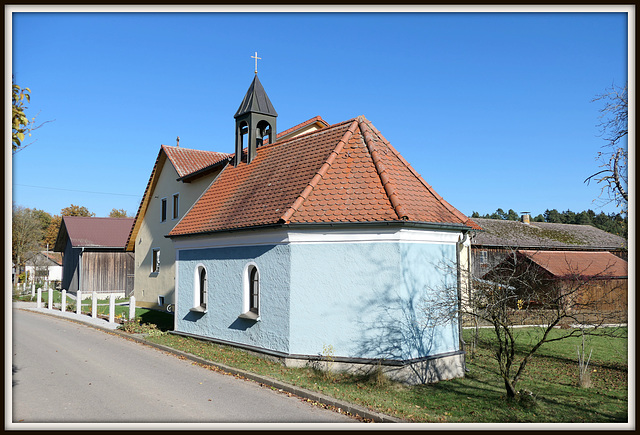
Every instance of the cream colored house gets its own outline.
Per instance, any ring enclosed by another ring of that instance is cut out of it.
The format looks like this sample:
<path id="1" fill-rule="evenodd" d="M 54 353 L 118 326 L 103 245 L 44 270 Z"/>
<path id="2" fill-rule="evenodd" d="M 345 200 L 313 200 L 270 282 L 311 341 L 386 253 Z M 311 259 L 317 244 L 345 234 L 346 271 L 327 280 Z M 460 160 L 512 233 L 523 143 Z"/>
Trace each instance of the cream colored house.
<path id="1" fill-rule="evenodd" d="M 146 307 L 165 308 L 174 301 L 175 281 L 174 265 L 175 255 L 171 241 L 165 237 L 212 182 L 229 160 L 230 154 L 189 149 L 162 145 L 153 169 L 126 245 L 126 250 L 135 252 L 134 294 L 138 305 Z"/>
<path id="2" fill-rule="evenodd" d="M 234 154 L 197 150 L 176 146 L 162 145 L 153 169 L 126 245 L 126 250 L 135 253 L 134 293 L 137 305 L 144 307 L 166 309 L 167 305 L 174 304 L 175 282 L 175 250 L 171 241 L 166 236 L 208 187 L 232 158 Z M 318 116 L 277 134 L 277 140 L 284 140 L 324 128 L 329 124 Z"/>

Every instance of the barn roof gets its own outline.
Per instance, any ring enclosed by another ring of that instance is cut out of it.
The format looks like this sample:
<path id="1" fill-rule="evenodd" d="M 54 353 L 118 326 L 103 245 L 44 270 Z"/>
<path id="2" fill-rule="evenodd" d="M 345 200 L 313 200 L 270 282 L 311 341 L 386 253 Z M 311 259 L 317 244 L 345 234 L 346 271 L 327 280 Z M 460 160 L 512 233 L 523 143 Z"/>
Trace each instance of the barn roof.
<path id="1" fill-rule="evenodd" d="M 412 222 L 467 229 L 480 227 L 440 197 L 365 117 L 362 116 L 310 133 L 258 147 L 256 158 L 249 164 L 242 162 L 236 167 L 228 164 L 208 189 L 168 235 L 175 236 L 206 233 L 279 224 L 309 223 Z"/>
<path id="2" fill-rule="evenodd" d="M 609 250 L 627 250 L 627 242 L 624 238 L 604 231 L 590 225 L 584 225 L 532 222 L 528 224 L 518 221 L 478 218 L 473 218 L 485 231 L 474 234 L 471 239 L 472 246 L 514 247 L 523 248 L 550 249 Z"/>
<path id="3" fill-rule="evenodd" d="M 68 239 L 74 248 L 82 247 L 89 248 L 104 248 L 123 249 L 125 245 L 134 220 L 129 218 L 90 217 L 67 216 L 63 216 L 61 226 L 57 238 L 54 250 L 63 253 Z"/>
<path id="4" fill-rule="evenodd" d="M 542 267 L 555 277 L 565 278 L 575 276 L 585 277 L 620 278 L 624 278 L 628 276 L 628 263 L 622 259 L 608 252 L 586 252 L 564 251 L 542 251 L 521 250 L 517 251 L 532 261 Z"/>

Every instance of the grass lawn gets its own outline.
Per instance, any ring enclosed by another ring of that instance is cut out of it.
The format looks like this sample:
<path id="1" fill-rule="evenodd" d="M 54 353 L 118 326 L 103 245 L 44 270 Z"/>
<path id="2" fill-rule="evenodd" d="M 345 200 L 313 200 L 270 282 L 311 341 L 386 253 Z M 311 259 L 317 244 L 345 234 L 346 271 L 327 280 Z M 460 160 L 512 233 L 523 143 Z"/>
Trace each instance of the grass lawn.
<path id="1" fill-rule="evenodd" d="M 518 389 L 527 389 L 533 393 L 533 400 L 507 402 L 503 384 L 498 374 L 497 365 L 487 344 L 491 337 L 492 330 L 481 330 L 482 340 L 473 358 L 467 357 L 468 374 L 464 379 L 457 379 L 429 385 L 408 386 L 392 382 L 380 377 L 325 373 L 309 368 L 288 368 L 237 349 L 187 337 L 170 334 L 153 334 L 148 340 L 194 354 L 206 359 L 268 376 L 354 403 L 406 420 L 416 422 L 603 422 L 628 422 L 627 377 L 627 330 L 618 330 L 620 338 L 589 338 L 586 349 L 594 348 L 590 363 L 592 388 L 578 387 L 577 345 L 581 343 L 580 338 L 544 345 L 529 364 Z M 536 334 L 531 328 L 518 331 L 524 342 L 528 339 L 527 334 Z M 471 331 L 465 331 L 466 337 L 469 343 Z"/>

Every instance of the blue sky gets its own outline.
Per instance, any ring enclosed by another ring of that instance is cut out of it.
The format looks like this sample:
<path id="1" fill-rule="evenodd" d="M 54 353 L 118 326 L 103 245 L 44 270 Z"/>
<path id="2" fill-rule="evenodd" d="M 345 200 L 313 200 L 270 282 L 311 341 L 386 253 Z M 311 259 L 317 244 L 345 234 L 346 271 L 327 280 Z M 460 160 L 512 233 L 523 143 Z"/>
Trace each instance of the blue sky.
<path id="1" fill-rule="evenodd" d="M 233 153 L 234 149 L 234 117 L 254 74 L 253 53 L 259 52 L 258 75 L 277 112 L 279 132 L 319 114 L 331 125 L 364 114 L 442 197 L 464 213 L 490 213 L 499 208 L 542 213 L 547 209 L 616 212 L 615 206 L 598 207 L 599 186 L 582 182 L 599 168 L 595 156 L 605 143 L 596 126 L 601 105 L 590 101 L 613 84 L 621 86 L 628 80 L 627 13 L 201 13 L 39 13 L 34 9 L 12 15 L 12 71 L 19 85 L 31 88 L 32 98 L 28 114 L 40 121 L 54 120 L 33 133 L 31 145 L 13 156 L 13 202 L 55 214 L 71 204 L 81 205 L 100 216 L 107 216 L 114 207 L 135 215 L 161 144 L 175 145 L 177 135 L 183 147 Z"/>

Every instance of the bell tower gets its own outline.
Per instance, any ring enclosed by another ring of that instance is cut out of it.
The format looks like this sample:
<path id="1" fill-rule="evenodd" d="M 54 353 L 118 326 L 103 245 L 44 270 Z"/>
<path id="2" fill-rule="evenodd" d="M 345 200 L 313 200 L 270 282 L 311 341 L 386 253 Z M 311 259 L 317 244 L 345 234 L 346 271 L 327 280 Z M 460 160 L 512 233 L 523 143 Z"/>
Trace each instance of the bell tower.
<path id="1" fill-rule="evenodd" d="M 257 149 L 262 145 L 265 138 L 268 137 L 268 143 L 273 143 L 276 138 L 276 122 L 277 114 L 264 89 L 258 78 L 256 65 L 256 69 L 254 78 L 239 108 L 234 116 L 236 133 L 235 136 L 235 151 L 234 166 L 238 166 L 244 159 L 248 165 L 256 157 Z M 247 148 L 247 152 L 244 158 L 242 152 L 245 145 Z M 256 54 L 256 64 L 258 59 Z"/>

